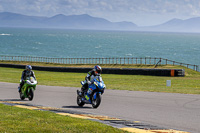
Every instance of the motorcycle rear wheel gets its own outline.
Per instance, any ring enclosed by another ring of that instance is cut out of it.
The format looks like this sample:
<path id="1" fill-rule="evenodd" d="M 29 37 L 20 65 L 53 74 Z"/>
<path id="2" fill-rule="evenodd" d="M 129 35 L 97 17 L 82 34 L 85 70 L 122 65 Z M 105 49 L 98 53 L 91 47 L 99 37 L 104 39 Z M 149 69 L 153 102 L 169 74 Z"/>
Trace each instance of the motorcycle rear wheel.
<path id="1" fill-rule="evenodd" d="M 23 100 L 25 99 L 25 97 L 21 91 L 20 93 L 20 99 Z"/>

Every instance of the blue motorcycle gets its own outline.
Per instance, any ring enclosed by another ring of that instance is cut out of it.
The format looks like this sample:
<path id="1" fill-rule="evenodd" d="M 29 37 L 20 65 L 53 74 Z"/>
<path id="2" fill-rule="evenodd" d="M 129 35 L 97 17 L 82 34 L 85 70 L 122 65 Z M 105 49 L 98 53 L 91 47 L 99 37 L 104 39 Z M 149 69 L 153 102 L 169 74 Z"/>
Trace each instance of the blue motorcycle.
<path id="1" fill-rule="evenodd" d="M 77 90 L 77 102 L 78 106 L 82 107 L 85 104 L 92 104 L 93 109 L 94 108 L 96 108 L 100 105 L 101 101 L 101 95 L 103 94 L 106 87 L 106 84 L 105 86 L 104 82 L 100 76 L 97 76 L 97 77 L 93 79 L 93 84 L 88 85 L 88 90 L 82 94 L 81 91 Z M 84 85 L 84 83 L 82 80 L 81 84 Z"/>

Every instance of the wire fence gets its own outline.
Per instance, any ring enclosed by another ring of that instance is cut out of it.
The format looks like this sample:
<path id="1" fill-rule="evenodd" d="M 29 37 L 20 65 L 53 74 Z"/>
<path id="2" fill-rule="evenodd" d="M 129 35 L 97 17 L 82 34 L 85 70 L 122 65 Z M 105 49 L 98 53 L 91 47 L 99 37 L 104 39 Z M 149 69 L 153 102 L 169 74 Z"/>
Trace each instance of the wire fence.
<path id="1" fill-rule="evenodd" d="M 190 64 L 182 63 L 166 59 L 162 58 L 155 58 L 147 57 L 139 58 L 135 57 L 113 58 L 54 58 L 40 57 L 22 56 L 0 56 L 0 61 L 16 61 L 35 62 L 49 63 L 64 64 L 123 64 L 142 65 L 155 65 L 155 67 L 159 65 L 177 65 L 184 66 L 188 68 L 192 69 L 199 72 L 199 66 Z"/>

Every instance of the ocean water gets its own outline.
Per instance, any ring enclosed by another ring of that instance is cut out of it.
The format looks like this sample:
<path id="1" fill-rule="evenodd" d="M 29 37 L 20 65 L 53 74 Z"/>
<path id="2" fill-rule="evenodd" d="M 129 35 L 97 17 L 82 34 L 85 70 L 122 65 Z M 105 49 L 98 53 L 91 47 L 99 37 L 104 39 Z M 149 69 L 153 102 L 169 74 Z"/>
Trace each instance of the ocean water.
<path id="1" fill-rule="evenodd" d="M 200 34 L 196 33 L 170 33 L 148 32 L 112 31 L 103 31 L 75 30 L 53 29 L 34 29 L 12 28 L 0 28 L 0 55 L 21 56 L 48 57 L 65 58 L 96 57 L 94 58 L 101 57 L 151 57 L 164 58 L 172 60 L 179 62 L 191 64 L 200 65 Z"/>

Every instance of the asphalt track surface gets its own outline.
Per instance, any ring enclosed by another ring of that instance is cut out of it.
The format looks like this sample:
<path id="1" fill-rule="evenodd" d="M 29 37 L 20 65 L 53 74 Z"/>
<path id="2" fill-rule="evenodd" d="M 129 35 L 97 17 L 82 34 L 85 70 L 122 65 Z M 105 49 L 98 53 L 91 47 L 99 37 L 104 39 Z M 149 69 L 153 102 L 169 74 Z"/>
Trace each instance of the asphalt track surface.
<path id="1" fill-rule="evenodd" d="M 113 117 L 126 120 L 134 121 L 138 121 L 170 129 L 172 129 L 194 133 L 200 133 L 200 95 L 180 94 L 165 93 L 149 92 L 129 91 L 113 90 L 105 90 L 105 92 L 102 96 L 102 101 L 100 105 L 97 109 L 93 109 L 91 105 L 89 104 L 84 105 L 84 107 L 78 107 L 76 101 L 76 90 L 80 88 L 68 87 L 46 86 L 38 85 L 36 90 L 34 93 L 34 97 L 32 101 L 25 100 L 23 101 L 20 100 L 19 95 L 17 91 L 18 84 L 12 83 L 8 83 L 0 82 L 0 100 L 9 101 L 18 101 L 26 103 L 35 105 L 39 105 L 47 107 L 52 107 L 78 111 L 99 115 Z"/>

